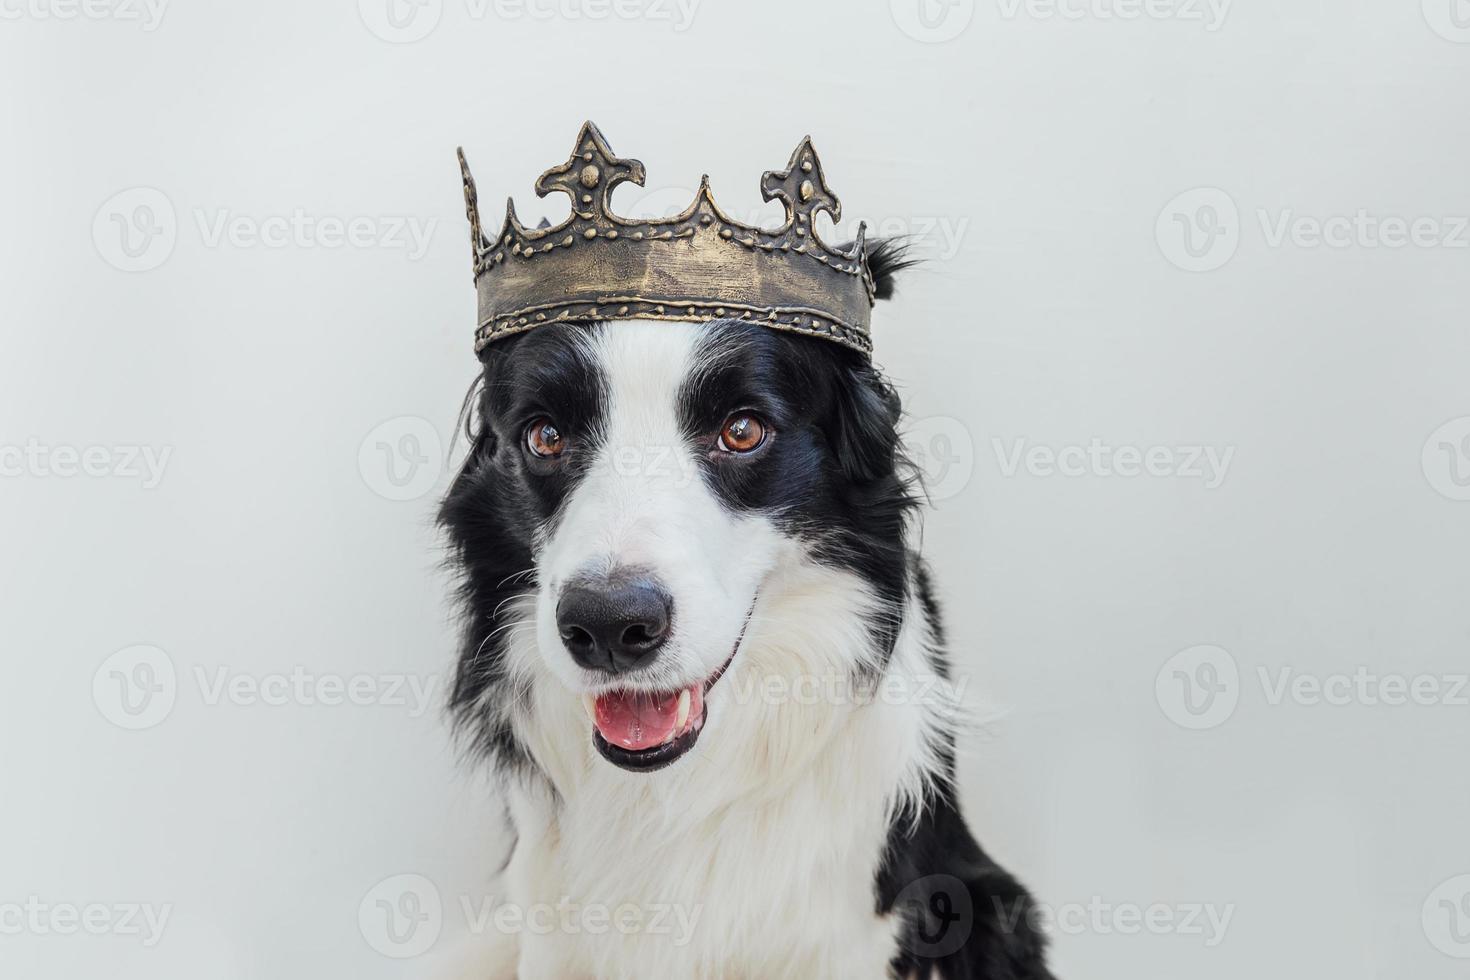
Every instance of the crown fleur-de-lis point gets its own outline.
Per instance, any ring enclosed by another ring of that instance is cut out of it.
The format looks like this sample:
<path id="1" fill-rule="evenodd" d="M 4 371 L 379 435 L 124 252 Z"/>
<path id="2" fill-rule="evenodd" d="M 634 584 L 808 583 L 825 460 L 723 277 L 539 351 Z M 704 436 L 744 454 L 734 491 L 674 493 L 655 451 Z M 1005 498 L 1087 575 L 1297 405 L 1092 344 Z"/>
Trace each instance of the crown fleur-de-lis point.
<path id="1" fill-rule="evenodd" d="M 827 185 L 819 158 L 808 136 L 803 138 L 792 154 L 786 169 L 779 171 L 767 171 L 762 175 L 761 186 L 764 201 L 781 200 L 787 212 L 785 230 L 799 238 L 812 234 L 812 220 L 817 213 L 826 211 L 835 223 L 841 219 L 841 203 Z"/>
<path id="2" fill-rule="evenodd" d="M 589 120 L 583 124 L 571 155 L 565 164 L 547 170 L 537 181 L 535 187 L 538 196 L 545 197 L 554 192 L 566 193 L 571 199 L 573 215 L 585 221 L 599 222 L 608 220 L 610 195 L 615 187 L 626 180 L 642 186 L 645 176 L 643 164 L 639 160 L 618 158 L 613 152 L 597 126 Z"/>

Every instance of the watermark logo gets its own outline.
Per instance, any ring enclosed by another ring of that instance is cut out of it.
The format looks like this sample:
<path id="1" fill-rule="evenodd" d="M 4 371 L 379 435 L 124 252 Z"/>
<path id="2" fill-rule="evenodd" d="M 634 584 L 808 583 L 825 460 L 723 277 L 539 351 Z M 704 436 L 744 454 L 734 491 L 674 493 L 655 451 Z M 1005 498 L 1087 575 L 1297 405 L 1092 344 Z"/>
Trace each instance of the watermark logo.
<path id="1" fill-rule="evenodd" d="M 1033 931 L 1048 935 L 1140 935 L 1197 937 L 1207 949 L 1216 947 L 1224 940 L 1235 911 L 1235 905 L 1218 906 L 1212 903 L 1183 903 L 1174 905 L 1158 902 L 1146 905 L 1130 902 L 1113 903 L 1094 895 L 1088 901 L 1055 905 L 1027 900 L 992 899 L 998 920 L 1005 931 L 1015 933 L 1023 922 Z"/>
<path id="2" fill-rule="evenodd" d="M 373 886 L 364 896 L 359 904 L 358 919 L 360 932 L 371 948 L 385 956 L 397 959 L 417 957 L 429 951 L 438 940 L 443 926 L 443 907 L 440 893 L 432 881 L 419 874 L 401 874 L 387 878 Z"/>
<path id="3" fill-rule="evenodd" d="M 402 502 L 419 499 L 433 489 L 442 473 L 444 453 L 439 433 L 432 423 L 420 417 L 400 416 L 381 423 L 366 435 L 359 446 L 358 461 L 360 475 L 370 489 L 385 499 Z"/>
<path id="4" fill-rule="evenodd" d="M 975 11 L 975 0 L 890 0 L 890 9 L 893 20 L 900 30 L 912 39 L 924 43 L 941 43 L 955 39 L 967 29 L 973 19 Z"/>
<path id="5" fill-rule="evenodd" d="M 1023 15 L 1036 20 L 1088 21 L 1092 22 L 1171 21 L 1202 24 L 1207 32 L 1218 32 L 1228 15 L 1233 0 L 997 0 L 1001 16 L 1004 20 L 1014 20 Z"/>
<path id="6" fill-rule="evenodd" d="M 1179 194 L 1165 205 L 1156 220 L 1155 235 L 1158 246 L 1167 260 L 1179 268 L 1191 272 L 1207 272 L 1219 269 L 1231 260 L 1239 247 L 1241 227 L 1238 208 L 1230 194 L 1216 187 L 1198 187 Z"/>
<path id="7" fill-rule="evenodd" d="M 145 948 L 153 948 L 161 940 L 173 908 L 171 903 L 156 905 L 149 903 L 100 903 L 49 902 L 31 894 L 24 902 L 0 902 L 0 936 L 69 936 L 81 933 L 97 936 L 108 935 L 139 939 Z"/>
<path id="8" fill-rule="evenodd" d="M 441 676 L 404 673 L 320 673 L 298 665 L 289 670 L 256 674 L 237 671 L 222 665 L 209 668 L 198 664 L 181 676 L 167 653 L 153 646 L 136 646 L 112 654 L 93 676 L 93 700 L 104 717 L 118 726 L 132 730 L 155 727 L 169 717 L 181 693 L 192 692 L 205 707 L 326 708 L 346 707 L 398 709 L 415 719 L 424 716 L 441 697 L 444 685 Z"/>
<path id="9" fill-rule="evenodd" d="M 675 33 L 682 33 L 692 26 L 701 0 L 466 0 L 471 19 L 482 20 L 490 13 L 498 20 L 573 21 L 578 20 L 602 21 L 612 18 L 627 21 L 667 22 Z"/>
<path id="10" fill-rule="evenodd" d="M 1406 216 L 1377 214 L 1366 208 L 1358 208 L 1353 213 L 1322 216 L 1300 214 L 1292 208 L 1286 208 L 1274 213 L 1267 209 L 1257 209 L 1257 217 L 1266 246 L 1275 249 L 1289 245 L 1301 249 L 1329 248 L 1334 249 L 1395 250 L 1410 247 L 1417 249 L 1470 249 L 1470 218 L 1463 216 Z"/>
<path id="11" fill-rule="evenodd" d="M 1141 476 L 1160 478 L 1199 480 L 1208 491 L 1223 485 L 1235 452 L 1235 446 L 1219 447 L 1196 445 L 1138 447 L 1129 445 L 1115 447 L 1094 436 L 1087 445 L 1075 444 L 1058 447 L 1029 443 L 1026 439 L 1014 439 L 1009 445 L 1000 438 L 992 438 L 992 446 L 1001 474 L 1010 479 L 1023 470 L 1033 477 L 1061 476 L 1066 477 L 1133 478 Z"/>
<path id="12" fill-rule="evenodd" d="M 700 478 L 700 463 L 684 446 L 650 445 L 620 445 L 605 449 L 605 457 L 614 473 L 619 477 L 642 479 L 650 489 L 668 490 L 685 488 L 692 485 Z"/>
<path id="13" fill-rule="evenodd" d="M 911 216 L 859 217 L 847 219 L 835 226 L 832 234 L 823 237 L 840 243 L 855 240 L 859 224 L 866 224 L 868 239 L 897 239 L 903 243 L 905 256 L 925 263 L 946 262 L 958 256 L 970 226 L 970 218 L 966 216 L 947 216 L 915 215 Z"/>
<path id="14" fill-rule="evenodd" d="M 894 908 L 912 925 L 905 933 L 905 945 L 908 951 L 922 958 L 941 958 L 957 952 L 969 938 L 974 925 L 974 911 L 969 889 L 957 878 L 947 875 L 933 875 L 918 879 L 901 890 L 895 899 Z"/>
<path id="15" fill-rule="evenodd" d="M 1264 666 L 1257 666 L 1256 675 L 1267 705 L 1277 706 L 1287 703 L 1305 707 L 1327 706 L 1400 707 L 1470 707 L 1470 674 L 1425 674 L 1408 675 L 1400 673 L 1379 674 L 1365 666 L 1359 666 L 1351 672 L 1339 672 L 1323 675 L 1299 672 L 1288 666 L 1272 670 Z"/>
<path id="16" fill-rule="evenodd" d="M 1378 213 L 1364 206 L 1338 213 L 1306 214 L 1289 207 L 1276 209 L 1255 208 L 1255 224 L 1259 229 L 1260 243 L 1270 249 L 1398 251 L 1403 249 L 1426 250 L 1470 250 L 1470 216 Z M 1245 231 L 1238 206 L 1230 195 L 1219 188 L 1203 187 L 1184 192 L 1166 204 L 1156 220 L 1155 233 L 1160 252 L 1175 266 L 1193 272 L 1209 272 L 1220 268 L 1234 257 Z"/>
<path id="17" fill-rule="evenodd" d="M 1470 415 L 1448 421 L 1432 433 L 1423 446 L 1421 461 L 1423 473 L 1430 486 L 1444 497 L 1458 501 L 1470 501 Z"/>
<path id="18" fill-rule="evenodd" d="M 382 40 L 393 44 L 411 43 L 424 39 L 439 25 L 443 11 L 443 0 L 358 0 L 359 17 L 370 32 Z"/>
<path id="19" fill-rule="evenodd" d="M 71 21 L 75 20 L 137 22 L 146 34 L 155 31 L 160 24 L 170 0 L 0 0 L 0 20 Z"/>
<path id="20" fill-rule="evenodd" d="M 895 215 L 877 216 L 848 211 L 842 221 L 827 229 L 818 226 L 817 233 L 825 243 L 840 246 L 855 241 L 860 225 L 866 226 L 867 240 L 896 239 L 902 241 L 906 256 L 926 263 L 951 261 L 960 253 L 971 226 L 971 217 L 963 215 Z M 696 189 L 675 185 L 647 188 L 626 203 L 619 198 L 612 210 L 631 219 L 665 220 L 682 214 L 696 198 Z M 778 226 L 783 218 L 782 210 L 769 203 L 765 206 L 725 212 L 731 219 L 752 227 L 770 229 Z"/>
<path id="21" fill-rule="evenodd" d="M 255 675 L 235 672 L 221 665 L 211 672 L 197 665 L 193 669 L 193 678 L 205 704 L 212 707 L 225 703 L 243 707 L 260 706 L 336 707 L 340 706 L 405 708 L 410 718 L 422 717 L 436 700 L 441 684 L 440 677 L 401 673 L 359 673 L 346 676 L 332 673 L 316 673 L 298 665 L 290 671 Z"/>
<path id="22" fill-rule="evenodd" d="M 464 0 L 464 15 L 474 23 L 492 19 L 501 22 L 525 20 L 536 21 L 603 21 L 611 19 L 668 23 L 675 33 L 683 33 L 692 26 L 701 0 Z M 443 0 L 359 0 L 359 16 L 371 33 L 389 43 L 401 44 L 422 41 L 439 26 L 443 15 Z"/>
<path id="23" fill-rule="evenodd" d="M 151 187 L 134 187 L 115 194 L 101 205 L 94 216 L 92 231 L 93 241 L 100 256 L 111 266 L 125 272 L 143 272 L 157 268 L 171 256 L 177 242 L 178 224 L 172 201 L 161 191 Z"/>
<path id="24" fill-rule="evenodd" d="M 47 444 L 30 437 L 24 444 L 0 444 L 0 478 L 17 478 L 21 477 L 70 479 L 76 477 L 125 479 L 138 481 L 144 490 L 154 490 L 161 482 L 173 450 L 170 446 L 158 447 L 132 444 L 79 446 Z"/>
<path id="25" fill-rule="evenodd" d="M 1447 956 L 1458 959 L 1470 959 L 1470 875 L 1461 875 L 1443 882 L 1427 898 L 1422 909 L 1422 924 L 1425 935 L 1435 949 Z"/>
<path id="26" fill-rule="evenodd" d="M 270 249 L 296 248 L 333 250 L 342 248 L 395 250 L 404 252 L 409 261 L 418 261 L 426 254 L 437 226 L 437 219 L 422 220 L 409 215 L 354 216 L 347 218 L 331 215 L 313 215 L 298 207 L 289 214 L 259 216 L 237 213 L 229 209 L 194 209 L 193 216 L 200 239 L 205 247 L 213 249 L 227 245 L 239 249 L 262 247 Z"/>
<path id="27" fill-rule="evenodd" d="M 1181 651 L 1166 663 L 1155 679 L 1156 698 L 1167 718 L 1184 728 L 1207 729 L 1224 724 L 1233 714 L 1245 687 L 1257 693 L 1265 707 L 1293 706 L 1310 709 L 1331 708 L 1364 708 L 1383 710 L 1414 708 L 1470 708 L 1470 673 L 1380 673 L 1364 665 L 1328 673 L 1303 672 L 1291 666 L 1256 666 L 1247 685 L 1234 658 L 1220 647 L 1204 645 Z"/>
<path id="28" fill-rule="evenodd" d="M 877 704 L 888 706 L 929 705 L 950 708 L 963 702 L 969 679 L 968 674 L 957 680 L 930 673 L 887 672 L 880 678 L 856 676 L 834 670 L 821 673 L 804 673 L 796 675 L 741 673 L 729 681 L 737 705 L 759 704 L 767 706 L 799 705 L 862 706 Z"/>
<path id="29" fill-rule="evenodd" d="M 172 660 L 164 650 L 150 645 L 136 645 L 118 651 L 107 658 L 94 673 L 92 688 L 93 700 L 100 713 L 111 723 L 128 730 L 141 730 L 153 727 L 167 718 L 176 703 L 178 688 L 177 676 Z"/>
<path id="30" fill-rule="evenodd" d="M 703 908 L 701 904 L 658 903 L 642 904 L 624 902 L 614 906 L 603 903 L 579 903 L 564 895 L 555 903 L 544 902 L 521 904 L 497 900 L 494 896 L 474 897 L 462 894 L 459 903 L 469 933 L 478 936 L 493 932 L 505 935 L 605 935 L 612 932 L 627 936 L 636 934 L 664 937 L 675 947 L 687 946 L 693 939 Z"/>
<path id="31" fill-rule="evenodd" d="M 194 208 L 187 213 L 193 217 L 191 229 L 204 248 L 265 249 L 375 249 L 404 252 L 409 261 L 418 261 L 427 254 L 439 220 L 392 214 L 346 216 L 313 214 L 298 206 L 287 213 L 251 215 L 224 208 Z M 143 272 L 158 268 L 172 256 L 181 232 L 179 219 L 170 198 L 157 188 L 139 187 L 120 192 L 103 203 L 93 218 L 93 241 L 101 257 L 112 266 L 126 272 Z"/>
<path id="32" fill-rule="evenodd" d="M 1238 666 L 1232 655 L 1220 646 L 1198 645 L 1180 651 L 1172 656 L 1157 673 L 1155 684 L 1156 700 L 1168 720 L 1186 729 L 1205 730 L 1224 724 L 1235 712 L 1240 696 L 1240 682 Z"/>
<path id="33" fill-rule="evenodd" d="M 936 502 L 955 497 L 967 487 L 972 479 L 975 460 L 975 449 L 969 430 L 959 419 L 943 416 L 933 416 L 914 420 L 905 428 L 904 439 L 910 457 L 919 471 L 923 486 L 930 500 Z"/>
<path id="34" fill-rule="evenodd" d="M 555 902 L 516 903 L 488 895 L 459 895 L 448 907 L 435 884 L 423 875 L 409 873 L 392 876 L 374 885 L 362 898 L 358 911 L 359 930 L 369 946 L 382 955 L 397 959 L 415 958 L 431 950 L 440 938 L 447 915 L 459 914 L 469 935 L 606 935 L 613 932 L 626 936 L 637 934 L 664 937 L 674 946 L 687 946 L 693 939 L 704 906 L 673 903 L 581 903 L 565 895 Z"/>
<path id="35" fill-rule="evenodd" d="M 1422 0 L 1422 9 L 1425 20 L 1434 32 L 1447 40 L 1458 43 L 1470 43 L 1470 0 Z"/>

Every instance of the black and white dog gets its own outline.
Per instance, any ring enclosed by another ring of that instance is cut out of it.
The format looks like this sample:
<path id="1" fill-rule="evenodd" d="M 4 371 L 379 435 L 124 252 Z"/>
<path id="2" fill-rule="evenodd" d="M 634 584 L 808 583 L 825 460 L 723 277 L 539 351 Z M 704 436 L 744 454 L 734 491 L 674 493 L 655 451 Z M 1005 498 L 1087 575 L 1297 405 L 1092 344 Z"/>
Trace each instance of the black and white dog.
<path id="1" fill-rule="evenodd" d="M 1026 891 L 979 848 L 958 813 L 953 771 L 956 712 L 939 619 L 923 563 L 910 545 L 917 505 L 897 433 L 901 405 L 892 389 L 865 358 L 837 344 L 746 323 L 635 321 L 547 326 L 495 345 L 466 406 L 472 447 L 440 513 L 462 576 L 467 629 L 451 707 L 501 777 L 516 840 L 503 885 L 513 903 L 602 911 L 608 927 L 519 932 L 512 949 L 488 950 L 483 976 L 541 980 L 581 978 L 972 978 L 1041 980 L 1049 977 Z M 903 259 L 882 245 L 868 256 L 882 298 Z"/>

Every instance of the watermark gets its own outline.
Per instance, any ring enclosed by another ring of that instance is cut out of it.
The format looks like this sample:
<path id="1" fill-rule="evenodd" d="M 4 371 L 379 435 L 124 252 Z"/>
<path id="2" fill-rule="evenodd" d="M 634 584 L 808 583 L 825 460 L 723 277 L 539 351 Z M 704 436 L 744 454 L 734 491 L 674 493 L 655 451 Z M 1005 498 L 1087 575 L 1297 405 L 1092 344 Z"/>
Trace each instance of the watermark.
<path id="1" fill-rule="evenodd" d="M 505 935 L 527 934 L 536 935 L 646 935 L 666 937 L 671 945 L 682 948 L 692 942 L 703 908 L 701 904 L 689 906 L 678 903 L 577 903 L 565 895 L 554 903 L 517 904 L 488 896 L 477 898 L 461 895 L 460 906 L 470 932 L 476 936 L 492 932 Z"/>
<path id="2" fill-rule="evenodd" d="M 441 677 L 406 673 L 357 673 L 348 675 L 315 672 L 299 665 L 286 672 L 255 674 L 236 672 L 220 665 L 211 671 L 195 665 L 192 675 L 203 702 L 210 707 L 220 705 L 282 707 L 286 706 L 319 707 L 351 706 L 404 708 L 410 718 L 422 717 L 438 699 L 442 684 Z"/>
<path id="3" fill-rule="evenodd" d="M 1430 674 L 1378 673 L 1365 666 L 1358 666 L 1349 672 L 1338 672 L 1322 675 L 1296 672 L 1291 666 L 1272 669 L 1260 665 L 1256 671 L 1256 677 L 1267 704 L 1273 706 L 1289 703 L 1304 707 L 1327 706 L 1406 707 L 1470 707 L 1470 674 Z"/>
<path id="4" fill-rule="evenodd" d="M 360 19 L 371 33 L 382 40 L 396 44 L 413 43 L 424 39 L 438 27 L 443 15 L 443 0 L 357 0 Z"/>
<path id="5" fill-rule="evenodd" d="M 897 239 L 903 243 L 906 257 L 926 263 L 947 262 L 958 255 L 970 227 L 970 217 L 946 215 L 940 216 L 917 215 L 913 216 L 890 216 L 847 219 L 835 225 L 830 237 L 839 242 L 855 240 L 859 223 L 866 224 L 866 235 L 869 241 L 876 239 Z"/>
<path id="6" fill-rule="evenodd" d="M 1422 926 L 1426 937 L 1434 948 L 1444 955 L 1458 959 L 1470 959 L 1470 873 L 1452 878 L 1442 883 L 1427 897 L 1422 908 Z"/>
<path id="7" fill-rule="evenodd" d="M 1001 473 L 1006 478 L 1016 477 L 1022 470 L 1032 477 L 1062 477 L 1133 478 L 1144 476 L 1156 478 L 1198 480 L 1209 491 L 1223 485 L 1235 453 L 1235 446 L 1220 447 L 1196 445 L 1111 446 L 1095 436 L 1085 445 L 1077 444 L 1058 446 L 1031 444 L 1024 438 L 1012 439 L 1009 444 L 999 438 L 992 438 L 992 448 Z"/>
<path id="8" fill-rule="evenodd" d="M 1470 216 L 1406 216 L 1378 214 L 1361 207 L 1350 214 L 1305 215 L 1288 208 L 1275 211 L 1258 208 L 1256 215 L 1267 247 L 1275 249 L 1288 245 L 1303 249 L 1463 249 L 1470 248 Z"/>
<path id="9" fill-rule="evenodd" d="M 963 881 L 950 875 L 932 875 L 920 878 L 906 885 L 895 898 L 894 911 L 908 922 L 910 927 L 902 933 L 905 950 L 919 957 L 937 959 L 953 954 L 962 948 L 974 928 L 974 909 L 969 889 Z"/>
<path id="10" fill-rule="evenodd" d="M 923 487 L 930 501 L 937 502 L 955 497 L 968 486 L 973 476 L 975 460 L 975 447 L 968 427 L 955 417 L 931 416 L 908 421 L 903 432 L 903 442 L 909 457 L 917 470 Z"/>
<path id="11" fill-rule="evenodd" d="M 382 422 L 368 433 L 360 443 L 358 454 L 358 469 L 363 481 L 373 492 L 390 501 L 405 502 L 421 498 L 436 486 L 444 467 L 444 449 L 438 430 L 431 422 L 417 416 L 400 416 Z"/>
<path id="12" fill-rule="evenodd" d="M 564 895 L 555 902 L 518 903 L 493 895 L 461 895 L 447 906 L 436 884 L 423 875 L 409 873 L 391 876 L 373 885 L 360 901 L 358 911 L 359 930 L 370 947 L 382 955 L 401 960 L 429 953 L 439 939 L 449 916 L 458 915 L 466 932 L 473 936 L 502 935 L 641 935 L 662 937 L 676 947 L 686 946 L 693 940 L 704 906 L 675 903 L 616 903 L 578 902 Z"/>
<path id="13" fill-rule="evenodd" d="M 866 706 L 876 704 L 888 706 L 930 705 L 950 707 L 962 702 L 969 678 L 965 676 L 957 680 L 934 674 L 906 674 L 890 671 L 877 678 L 856 676 L 834 670 L 820 674 L 802 674 L 791 676 L 780 674 L 757 676 L 744 671 L 729 679 L 735 703 L 745 705 L 758 703 L 766 706 L 797 705 Z"/>
<path id="14" fill-rule="evenodd" d="M 99 479 L 105 478 L 137 481 L 144 490 L 153 490 L 161 483 L 174 447 L 131 444 L 77 446 L 68 444 L 52 445 L 31 437 L 23 444 L 0 444 L 0 478 L 46 478 L 69 479 L 80 477 Z"/>
<path id="15" fill-rule="evenodd" d="M 1097 895 L 1082 903 L 1051 904 L 1031 901 L 992 899 L 1000 924 L 1005 931 L 1014 933 L 1023 922 L 1032 930 L 1047 935 L 1120 935 L 1183 936 L 1200 938 L 1205 948 L 1213 948 L 1223 942 L 1236 910 L 1235 904 L 1219 905 L 1211 903 L 1154 903 L 1108 902 Z"/>
<path id="16" fill-rule="evenodd" d="M 1470 248 L 1470 215 L 1404 215 L 1378 212 L 1362 207 L 1340 213 L 1304 214 L 1293 208 L 1258 208 L 1253 211 L 1261 245 L 1269 249 L 1398 251 L 1403 250 L 1458 250 Z M 1237 204 L 1230 194 L 1218 187 L 1200 187 L 1181 193 L 1165 205 L 1156 219 L 1155 238 L 1162 255 L 1176 267 L 1192 272 L 1209 272 L 1221 268 L 1236 255 L 1246 229 Z"/>
<path id="17" fill-rule="evenodd" d="M 1230 719 L 1236 709 L 1240 695 L 1239 669 L 1233 656 L 1221 646 L 1199 645 L 1178 651 L 1160 668 L 1155 680 L 1156 701 L 1168 719 L 1183 728 L 1197 730 L 1216 728 Z"/>
<path id="18" fill-rule="evenodd" d="M 1442 496 L 1455 501 L 1470 501 L 1470 416 L 1464 416 L 1449 421 L 1434 431 L 1424 443 L 1421 456 L 1422 470 L 1429 485 Z"/>
<path id="19" fill-rule="evenodd" d="M 463 14 L 473 22 L 492 20 L 503 22 L 524 21 L 540 22 L 559 21 L 580 21 L 601 22 L 610 20 L 635 21 L 667 24 L 674 33 L 684 33 L 692 26 L 702 0 L 463 0 Z M 421 41 L 435 31 L 443 19 L 444 0 L 358 0 L 359 17 L 374 36 L 390 43 L 400 44 Z"/>
<path id="20" fill-rule="evenodd" d="M 890 0 L 890 12 L 895 25 L 908 37 L 923 43 L 943 43 L 959 37 L 969 26 L 975 14 L 975 0 Z"/>
<path id="21" fill-rule="evenodd" d="M 368 890 L 359 903 L 358 914 L 359 931 L 370 947 L 382 955 L 393 958 L 412 958 L 428 952 L 438 940 L 444 924 L 442 897 L 434 883 L 424 876 L 416 874 L 401 874 L 382 880 Z"/>
<path id="22" fill-rule="evenodd" d="M 1236 659 L 1222 647 L 1202 644 L 1176 653 L 1162 666 L 1155 679 L 1156 700 L 1167 719 L 1182 727 L 1195 730 L 1215 729 L 1231 718 L 1242 696 L 1246 679 L 1253 681 L 1255 694 L 1268 708 L 1289 705 L 1304 708 L 1470 708 L 1470 673 L 1381 672 L 1361 664 L 1346 670 L 1323 673 L 1302 672 L 1290 666 L 1272 667 L 1261 665 L 1243 676 Z"/>
<path id="23" fill-rule="evenodd" d="M 172 714 L 183 688 L 206 707 L 362 707 L 402 709 L 411 718 L 422 717 L 440 700 L 444 681 L 438 676 L 396 672 L 343 674 L 315 671 L 299 664 L 286 671 L 249 673 L 222 666 L 207 668 L 198 664 L 182 676 L 167 653 L 156 646 L 140 645 L 123 649 L 106 658 L 93 675 L 93 702 L 105 719 L 126 730 L 142 730 L 158 726 Z"/>
<path id="24" fill-rule="evenodd" d="M 571 21 L 580 20 L 595 21 L 616 20 L 666 23 L 675 33 L 682 33 L 691 28 L 702 0 L 465 0 L 471 19 L 484 19 L 488 13 L 498 20 Z"/>
<path id="25" fill-rule="evenodd" d="M 256 215 L 225 208 L 194 207 L 188 213 L 191 220 L 186 226 L 204 248 L 333 250 L 344 249 L 400 251 L 411 261 L 419 261 L 428 252 L 439 219 L 397 214 L 345 216 L 313 213 L 300 206 L 284 213 Z M 133 187 L 117 193 L 102 204 L 94 215 L 92 230 L 94 246 L 106 263 L 124 272 L 146 272 L 162 266 L 173 254 L 181 234 L 179 215 L 169 196 L 155 187 Z"/>
<path id="26" fill-rule="evenodd" d="M 142 31 L 150 33 L 158 28 L 171 0 L 0 0 L 0 20 L 73 21 L 77 20 L 100 21 L 112 21 L 138 24 Z"/>
<path id="27" fill-rule="evenodd" d="M 1421 0 L 1422 10 L 1426 22 L 1434 32 L 1444 39 L 1458 43 L 1470 43 L 1470 0 Z"/>
<path id="28" fill-rule="evenodd" d="M 1240 242 L 1240 224 L 1238 208 L 1229 194 L 1219 188 L 1201 187 L 1180 193 L 1166 204 L 1156 219 L 1155 237 L 1162 254 L 1175 266 L 1190 272 L 1209 272 L 1223 267 L 1235 254 Z"/>
<path id="29" fill-rule="evenodd" d="M 692 485 L 699 479 L 701 464 L 687 446 L 621 445 L 606 449 L 606 459 L 613 473 L 624 478 L 642 478 L 658 489 L 682 489 Z"/>
<path id="30" fill-rule="evenodd" d="M 903 242 L 907 256 L 928 263 L 949 261 L 958 255 L 971 228 L 971 218 L 960 215 L 865 215 L 850 212 L 828 230 L 817 229 L 823 241 L 836 246 L 855 241 L 860 224 L 866 226 L 867 239 L 897 239 Z M 626 204 L 620 199 L 612 208 L 629 219 L 665 220 L 683 213 L 696 200 L 696 189 L 677 185 L 665 185 L 644 190 Z M 755 228 L 775 228 L 781 220 L 781 214 L 769 205 L 724 212 L 733 220 Z"/>
<path id="31" fill-rule="evenodd" d="M 1205 31 L 1213 33 L 1222 28 L 1234 0 L 996 0 L 1002 20 L 1013 20 L 1023 17 L 1040 21 L 1097 22 L 1170 21 L 1202 25 Z"/>
<path id="32" fill-rule="evenodd" d="M 177 673 L 169 655 L 160 648 L 149 645 L 136 645 L 119 650 L 107 658 L 94 673 L 92 687 L 93 700 L 100 713 L 112 724 L 127 730 L 141 730 L 153 727 L 163 721 L 172 711 L 178 695 Z"/>
<path id="33" fill-rule="evenodd" d="M 160 190 L 150 187 L 134 187 L 115 194 L 100 206 L 94 216 L 92 230 L 93 242 L 100 256 L 111 266 L 125 272 L 145 272 L 161 266 L 172 254 L 178 238 L 177 217 L 171 200 Z"/>
<path id="34" fill-rule="evenodd" d="M 194 209 L 193 215 L 202 244 L 208 248 L 232 247 L 238 249 L 261 248 L 274 249 L 378 249 L 403 252 L 409 261 L 419 261 L 426 253 L 438 224 L 438 219 L 425 220 L 411 215 L 359 215 L 345 218 L 332 215 L 314 215 L 299 207 L 289 213 L 261 216 L 237 213 L 229 209 Z"/>
<path id="35" fill-rule="evenodd" d="M 145 948 L 154 948 L 162 938 L 174 906 L 170 903 L 158 905 L 148 903 L 100 903 L 47 902 L 34 894 L 22 901 L 0 902 L 0 936 L 70 936 L 80 934 L 137 938 Z"/>

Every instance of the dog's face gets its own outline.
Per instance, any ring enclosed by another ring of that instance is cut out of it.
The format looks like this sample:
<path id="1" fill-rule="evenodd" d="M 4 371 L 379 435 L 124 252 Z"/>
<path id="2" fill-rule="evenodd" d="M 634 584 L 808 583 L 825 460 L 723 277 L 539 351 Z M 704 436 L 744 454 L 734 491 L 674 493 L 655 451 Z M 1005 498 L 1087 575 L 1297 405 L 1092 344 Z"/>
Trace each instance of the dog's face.
<path id="1" fill-rule="evenodd" d="M 478 406 L 479 432 L 441 515 L 465 569 L 471 619 L 455 699 L 462 712 L 485 712 L 492 687 L 548 677 L 585 706 L 589 736 L 607 761 L 629 770 L 652 771 L 672 763 L 694 746 L 706 723 L 706 696 L 738 655 L 753 618 L 761 615 L 766 589 L 784 566 L 815 562 L 860 575 L 874 596 L 896 604 L 903 590 L 902 522 L 908 499 L 895 470 L 897 402 L 864 360 L 835 344 L 743 323 L 623 322 L 551 325 L 496 344 L 487 355 Z M 508 663 L 506 633 L 534 633 L 535 665 Z M 496 749 L 509 749 L 512 733 L 482 718 L 475 719 Z"/>

